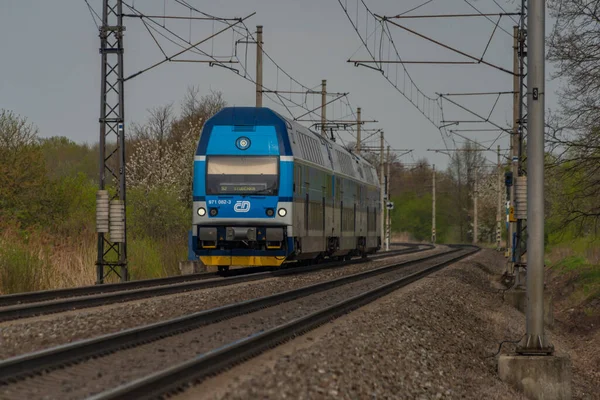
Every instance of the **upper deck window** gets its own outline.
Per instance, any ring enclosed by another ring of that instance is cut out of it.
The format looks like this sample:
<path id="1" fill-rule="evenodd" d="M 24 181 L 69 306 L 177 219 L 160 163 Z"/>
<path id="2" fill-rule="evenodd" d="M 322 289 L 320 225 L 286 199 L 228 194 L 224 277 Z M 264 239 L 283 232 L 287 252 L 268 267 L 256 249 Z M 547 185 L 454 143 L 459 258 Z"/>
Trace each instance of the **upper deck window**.
<path id="1" fill-rule="evenodd" d="M 207 161 L 206 194 L 237 194 L 246 195 L 251 194 L 272 195 L 276 195 L 278 190 L 278 157 L 268 156 L 208 156 Z"/>

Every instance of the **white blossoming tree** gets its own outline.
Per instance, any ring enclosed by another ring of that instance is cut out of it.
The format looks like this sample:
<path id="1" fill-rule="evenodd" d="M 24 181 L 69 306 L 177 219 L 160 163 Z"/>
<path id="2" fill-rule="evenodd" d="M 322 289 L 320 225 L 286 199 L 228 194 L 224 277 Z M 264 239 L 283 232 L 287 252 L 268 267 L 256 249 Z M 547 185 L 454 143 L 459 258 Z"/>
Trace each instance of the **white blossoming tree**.
<path id="1" fill-rule="evenodd" d="M 205 96 L 199 97 L 197 88 L 190 88 L 183 102 L 181 116 L 176 119 L 172 104 L 152 109 L 146 123 L 142 125 L 134 125 L 132 135 L 130 139 L 131 146 L 130 155 L 127 166 L 127 183 L 130 188 L 140 188 L 147 192 L 157 188 L 176 194 L 181 201 L 185 203 L 191 202 L 192 171 L 194 155 L 204 122 L 226 105 L 220 92 L 212 92 Z"/>

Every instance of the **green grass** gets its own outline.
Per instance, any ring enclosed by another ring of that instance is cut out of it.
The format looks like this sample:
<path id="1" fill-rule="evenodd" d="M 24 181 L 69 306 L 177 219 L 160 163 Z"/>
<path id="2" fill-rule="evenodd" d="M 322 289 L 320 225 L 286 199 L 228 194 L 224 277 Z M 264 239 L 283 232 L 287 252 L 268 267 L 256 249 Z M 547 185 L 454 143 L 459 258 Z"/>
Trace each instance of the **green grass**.
<path id="1" fill-rule="evenodd" d="M 595 241 L 581 239 L 557 245 L 556 244 L 548 256 L 549 263 L 553 269 L 563 274 L 570 273 L 574 273 L 574 283 L 576 288 L 572 296 L 573 301 L 580 304 L 585 304 L 595 299 L 600 297 L 600 263 L 598 263 L 596 256 L 598 249 L 595 245 Z"/>
<path id="2" fill-rule="evenodd" d="M 47 258 L 33 252 L 24 244 L 14 243 L 8 243 L 4 241 L 0 245 L 0 293 L 6 294 L 46 289 L 49 285 L 51 268 Z"/>
<path id="3" fill-rule="evenodd" d="M 587 265 L 587 261 L 584 257 L 577 255 L 573 255 L 575 256 L 570 256 L 561 260 L 553 266 L 562 272 L 566 273 L 567 272 L 579 270 L 583 268 Z"/>
<path id="4" fill-rule="evenodd" d="M 179 274 L 178 262 L 187 259 L 187 242 L 184 240 L 177 243 L 171 243 L 168 241 L 160 241 L 149 238 L 136 238 L 130 240 L 128 246 L 128 259 L 130 275 L 130 279 L 134 280 L 158 278 L 175 275 Z"/>
<path id="5" fill-rule="evenodd" d="M 579 280 L 582 286 L 583 293 L 588 301 L 590 301 L 596 298 L 600 297 L 600 265 L 591 265 L 581 272 Z"/>

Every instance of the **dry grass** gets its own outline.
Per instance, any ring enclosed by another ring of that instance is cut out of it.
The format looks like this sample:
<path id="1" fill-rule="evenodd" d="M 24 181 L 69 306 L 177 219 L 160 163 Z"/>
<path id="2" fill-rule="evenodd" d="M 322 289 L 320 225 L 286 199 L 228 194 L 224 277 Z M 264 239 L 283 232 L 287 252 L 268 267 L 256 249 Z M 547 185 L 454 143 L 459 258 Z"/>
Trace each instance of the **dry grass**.
<path id="1" fill-rule="evenodd" d="M 391 243 L 399 242 L 404 243 L 409 242 L 413 242 L 414 240 L 411 235 L 407 232 L 392 232 L 391 237 Z"/>
<path id="2" fill-rule="evenodd" d="M 26 233 L 12 228 L 5 228 L 0 233 L 0 294 L 81 286 L 94 284 L 96 278 L 97 240 L 94 232 L 84 232 L 75 238 L 55 238 L 38 231 Z M 179 274 L 178 261 L 186 259 L 187 240 L 157 240 L 132 238 L 129 242 L 128 257 L 131 279 L 143 279 L 164 277 Z M 116 281 L 116 279 L 109 279 L 106 281 Z"/>
<path id="3" fill-rule="evenodd" d="M 4 229 L 0 235 L 0 294 L 68 287 L 93 284 L 95 276 L 95 244 L 94 237 L 89 234 L 70 240 L 64 239 L 57 241 L 38 231 L 30 232 L 23 232 L 9 227 Z"/>
<path id="4" fill-rule="evenodd" d="M 96 278 L 95 273 L 97 253 L 96 248 L 97 246 L 96 235 L 88 233 L 78 238 L 70 240 L 63 239 L 57 244 L 53 244 L 50 258 L 50 262 L 54 275 L 52 282 L 54 287 L 69 287 L 89 285 L 94 284 Z"/>

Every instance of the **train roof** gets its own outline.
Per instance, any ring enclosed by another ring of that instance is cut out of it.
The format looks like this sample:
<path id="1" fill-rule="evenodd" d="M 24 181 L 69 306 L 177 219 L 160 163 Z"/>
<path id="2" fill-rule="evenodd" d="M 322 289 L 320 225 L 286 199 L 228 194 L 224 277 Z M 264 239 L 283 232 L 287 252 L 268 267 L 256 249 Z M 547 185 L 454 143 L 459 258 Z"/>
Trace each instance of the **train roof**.
<path id="1" fill-rule="evenodd" d="M 334 171 L 360 180 L 365 180 L 371 184 L 379 185 L 374 166 L 361 156 L 348 150 L 339 144 L 293 120 L 289 119 L 266 107 L 225 107 L 204 123 L 203 131 L 209 130 L 216 125 L 252 126 L 259 125 L 269 125 L 274 126 L 278 135 L 283 143 L 285 154 L 294 155 L 294 157 L 325 166 L 325 155 L 310 148 L 312 143 L 326 145 L 333 154 Z M 371 172 L 365 170 L 366 176 L 362 173 L 365 168 Z M 355 163 L 358 167 L 350 166 Z M 204 141 L 201 136 L 200 142 Z"/>

